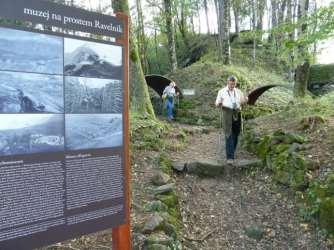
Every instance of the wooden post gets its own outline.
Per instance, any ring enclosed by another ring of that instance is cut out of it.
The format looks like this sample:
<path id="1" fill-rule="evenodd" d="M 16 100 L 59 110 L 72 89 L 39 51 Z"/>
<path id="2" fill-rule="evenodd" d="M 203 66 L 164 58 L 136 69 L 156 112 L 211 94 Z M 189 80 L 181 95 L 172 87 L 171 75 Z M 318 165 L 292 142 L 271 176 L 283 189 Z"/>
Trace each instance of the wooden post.
<path id="1" fill-rule="evenodd" d="M 130 210 L 130 196 L 131 192 L 130 185 L 130 174 L 131 174 L 129 150 L 129 102 L 129 17 L 122 13 L 117 13 L 116 17 L 123 20 L 124 26 L 124 36 L 120 39 L 115 40 L 117 43 L 121 43 L 124 47 L 124 84 L 123 82 L 124 90 L 124 94 L 123 98 L 124 102 L 124 108 L 123 117 L 125 125 L 124 128 L 124 163 L 125 169 L 124 173 L 125 177 L 125 204 L 126 220 L 125 224 L 118 227 L 112 229 L 112 250 L 131 250 L 131 243 Z"/>

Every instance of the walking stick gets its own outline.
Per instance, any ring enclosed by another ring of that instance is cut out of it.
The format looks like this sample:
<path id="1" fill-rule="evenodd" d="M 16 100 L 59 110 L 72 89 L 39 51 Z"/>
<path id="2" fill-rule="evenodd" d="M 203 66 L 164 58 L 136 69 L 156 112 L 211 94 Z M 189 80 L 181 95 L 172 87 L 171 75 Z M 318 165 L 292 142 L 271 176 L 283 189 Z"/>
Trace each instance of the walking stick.
<path id="1" fill-rule="evenodd" d="M 223 109 L 222 106 L 219 110 L 220 114 L 220 128 L 219 128 L 220 130 L 218 138 L 218 160 L 223 160 L 223 136 L 224 138 L 223 129 Z"/>

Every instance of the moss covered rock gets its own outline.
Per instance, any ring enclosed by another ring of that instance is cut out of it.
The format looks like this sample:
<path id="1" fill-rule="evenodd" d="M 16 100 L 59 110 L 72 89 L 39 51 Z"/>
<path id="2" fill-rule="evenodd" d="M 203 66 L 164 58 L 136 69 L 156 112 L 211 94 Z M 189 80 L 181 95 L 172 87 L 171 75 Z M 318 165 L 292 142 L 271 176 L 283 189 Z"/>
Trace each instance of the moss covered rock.
<path id="1" fill-rule="evenodd" d="M 321 88 L 325 85 L 330 84 L 334 84 L 334 64 L 330 64 L 322 65 L 318 64 L 320 65 L 312 65 L 310 68 L 310 72 L 308 84 L 309 89 L 318 93 Z"/>
<path id="2" fill-rule="evenodd" d="M 166 153 L 161 153 L 158 160 L 158 164 L 160 169 L 165 173 L 170 175 L 172 171 L 172 163 L 170 159 Z"/>
<path id="3" fill-rule="evenodd" d="M 145 242 L 147 249 L 150 249 L 147 247 L 149 247 L 156 244 L 163 245 L 168 247 L 172 247 L 173 245 L 173 238 L 172 238 L 161 231 L 162 232 L 157 232 L 148 236 Z"/>
<path id="4" fill-rule="evenodd" d="M 168 208 L 172 208 L 177 206 L 178 204 L 178 198 L 175 192 L 170 192 L 170 193 L 162 195 L 156 195 L 156 198 L 166 205 Z"/>
<path id="5" fill-rule="evenodd" d="M 168 209 L 168 207 L 163 203 L 159 200 L 158 201 L 154 201 L 150 202 L 145 205 L 144 210 L 147 212 L 166 212 Z"/>
<path id="6" fill-rule="evenodd" d="M 326 229 L 327 232 L 334 235 L 334 196 L 332 197 L 328 197 L 323 200 L 320 205 L 319 214 L 320 226 L 325 229 Z"/>

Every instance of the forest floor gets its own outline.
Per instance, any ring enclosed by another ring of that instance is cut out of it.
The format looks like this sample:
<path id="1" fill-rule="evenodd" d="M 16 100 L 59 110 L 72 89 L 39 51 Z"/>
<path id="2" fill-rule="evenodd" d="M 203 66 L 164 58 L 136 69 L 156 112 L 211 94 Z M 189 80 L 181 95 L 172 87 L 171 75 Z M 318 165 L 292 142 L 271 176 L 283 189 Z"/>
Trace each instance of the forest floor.
<path id="1" fill-rule="evenodd" d="M 246 171 L 235 168 L 225 175 L 214 178 L 202 178 L 186 174 L 176 175 L 176 180 L 183 223 L 183 244 L 185 249 L 316 249 L 329 249 L 322 238 L 312 226 L 300 220 L 293 196 L 284 188 L 272 184 L 270 173 L 259 169 L 255 169 Z M 176 153 L 172 156 L 174 160 L 191 161 L 198 159 L 217 159 L 218 138 L 219 134 L 216 129 L 211 132 L 192 137 L 184 150 Z M 236 154 L 238 159 L 248 159 L 252 157 L 246 152 L 240 151 Z"/>
<path id="2" fill-rule="evenodd" d="M 179 200 L 179 206 L 181 214 L 181 226 L 180 239 L 184 249 L 195 250 L 244 249 L 281 249 L 330 250 L 324 238 L 314 226 L 300 219 L 293 195 L 287 188 L 273 184 L 270 173 L 261 168 L 241 169 L 235 167 L 221 176 L 205 178 L 185 173 L 173 173 L 172 179 L 176 184 L 176 189 Z M 158 169 L 157 160 L 162 152 L 151 150 L 142 150 L 134 149 L 132 153 L 132 192 L 131 221 L 133 233 L 133 242 L 137 249 L 143 249 L 144 239 L 140 231 L 146 220 L 150 217 L 150 213 L 145 211 L 145 204 L 154 199 L 152 178 Z M 177 131 L 198 131 L 189 133 L 183 147 L 165 152 L 172 161 L 191 162 L 198 160 L 217 160 L 220 146 L 218 129 L 178 124 L 174 122 L 172 129 L 164 139 L 175 142 Z M 111 249 L 111 229 L 94 234 L 88 235 L 44 248 L 43 250 L 95 250 Z M 250 159 L 255 158 L 247 152 L 240 150 L 236 153 L 238 159 Z"/>

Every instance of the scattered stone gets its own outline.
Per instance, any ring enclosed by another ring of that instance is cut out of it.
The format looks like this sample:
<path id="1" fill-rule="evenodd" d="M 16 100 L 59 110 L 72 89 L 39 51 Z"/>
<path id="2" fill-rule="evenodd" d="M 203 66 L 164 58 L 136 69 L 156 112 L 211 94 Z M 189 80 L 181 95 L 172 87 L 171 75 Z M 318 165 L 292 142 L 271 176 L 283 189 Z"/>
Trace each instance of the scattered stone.
<path id="1" fill-rule="evenodd" d="M 174 191 L 175 187 L 175 184 L 174 183 L 170 183 L 170 184 L 163 185 L 158 187 L 154 189 L 154 193 L 157 195 L 160 194 L 164 194 L 169 193 L 173 191 Z"/>
<path id="2" fill-rule="evenodd" d="M 185 163 L 183 162 L 172 162 L 172 165 L 173 169 L 179 172 L 183 172 L 185 169 Z"/>
<path id="3" fill-rule="evenodd" d="M 224 170 L 224 166 L 216 161 L 213 161 L 206 160 L 202 161 L 197 161 L 189 163 L 186 164 L 186 169 L 189 174 L 195 174 L 201 176 L 210 176 L 212 177 L 217 176 L 223 174 Z"/>
<path id="4" fill-rule="evenodd" d="M 171 179 L 169 175 L 164 173 L 161 171 L 157 171 L 154 175 L 151 180 L 153 184 L 157 186 L 161 186 L 167 184 L 170 180 Z"/>
<path id="5" fill-rule="evenodd" d="M 167 194 L 156 195 L 156 198 L 165 204 L 167 207 L 172 208 L 176 206 L 177 206 L 178 202 L 178 198 L 175 192 L 171 192 Z"/>
<path id="6" fill-rule="evenodd" d="M 163 228 L 164 232 L 168 235 L 172 237 L 173 239 L 177 239 L 177 230 L 175 226 L 169 223 L 165 223 L 164 227 Z"/>
<path id="7" fill-rule="evenodd" d="M 156 214 L 151 215 L 146 221 L 144 226 L 142 232 L 146 234 L 154 231 L 160 229 L 164 221 L 164 220 L 158 213 L 154 213 Z"/>
<path id="8" fill-rule="evenodd" d="M 261 240 L 263 238 L 265 231 L 263 227 L 261 226 L 256 225 L 252 225 L 252 226 L 247 227 L 243 230 L 245 230 L 245 234 L 249 237 L 257 240 Z"/>
<path id="9" fill-rule="evenodd" d="M 240 168 L 244 168 L 247 169 L 245 168 L 259 167 L 263 165 L 262 161 L 258 159 L 253 159 L 251 160 L 238 160 L 235 165 Z"/>
<path id="10" fill-rule="evenodd" d="M 132 249 L 137 250 L 138 250 L 142 249 L 145 242 L 147 238 L 145 235 L 139 233 L 135 233 L 135 231 L 132 235 L 133 239 L 133 244 Z"/>
<path id="11" fill-rule="evenodd" d="M 291 153 L 303 150 L 304 149 L 304 145 L 299 143 L 294 142 L 289 148 L 288 152 Z"/>
<path id="12" fill-rule="evenodd" d="M 172 249 L 168 246 L 163 245 L 159 244 L 152 244 L 154 245 L 149 245 L 147 248 L 147 250 L 170 250 Z"/>
<path id="13" fill-rule="evenodd" d="M 154 200 L 156 201 L 149 202 L 149 203 L 145 205 L 144 210 L 148 212 L 166 212 L 168 209 L 168 207 L 163 203 L 159 200 Z"/>
<path id="14" fill-rule="evenodd" d="M 159 245 L 167 246 L 169 247 L 173 245 L 173 239 L 167 235 L 162 231 L 151 234 L 147 238 L 145 244 L 146 246 L 150 246 L 158 244 Z"/>

